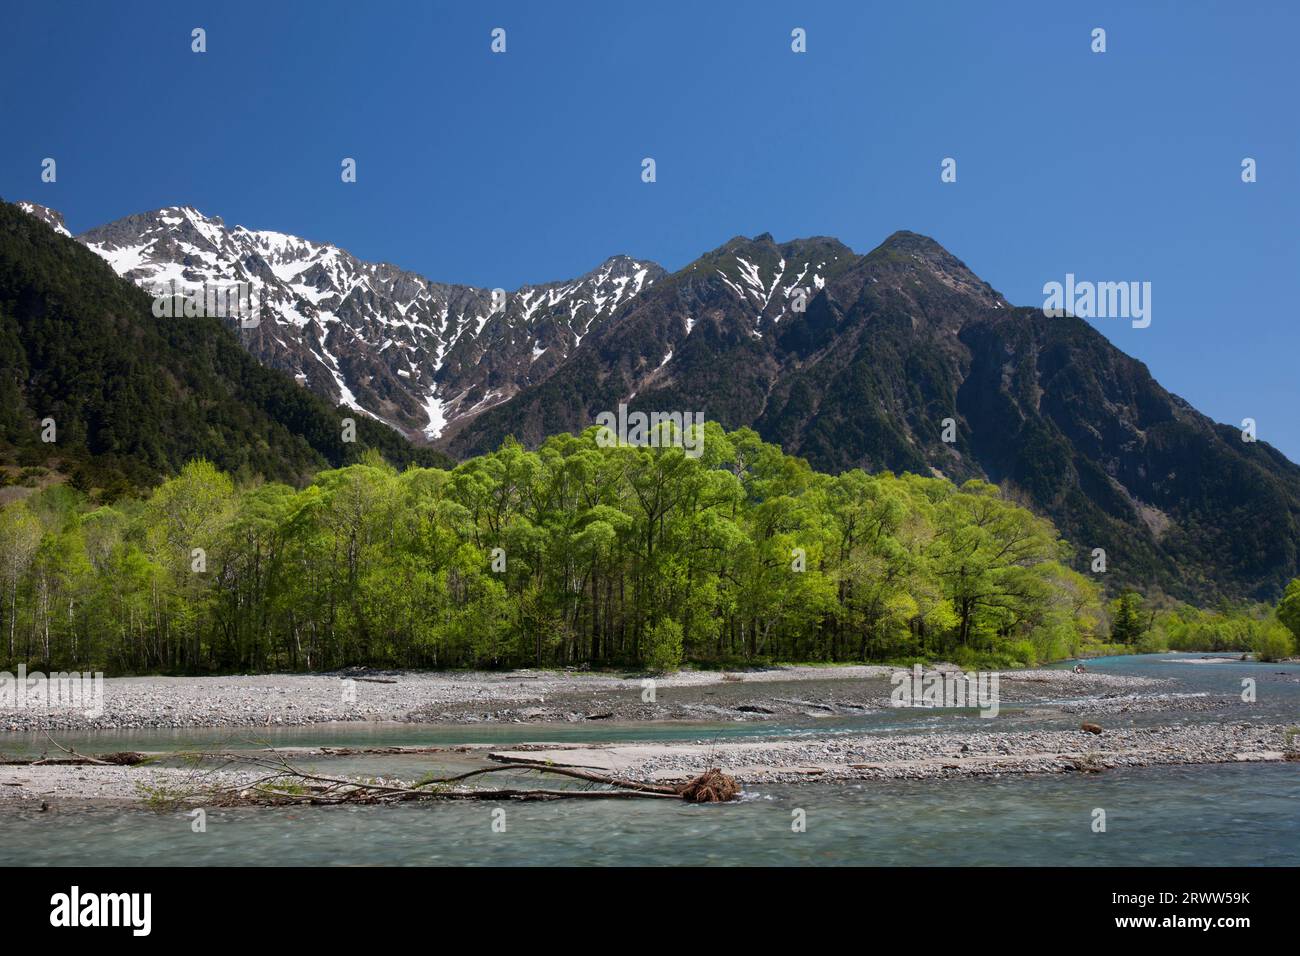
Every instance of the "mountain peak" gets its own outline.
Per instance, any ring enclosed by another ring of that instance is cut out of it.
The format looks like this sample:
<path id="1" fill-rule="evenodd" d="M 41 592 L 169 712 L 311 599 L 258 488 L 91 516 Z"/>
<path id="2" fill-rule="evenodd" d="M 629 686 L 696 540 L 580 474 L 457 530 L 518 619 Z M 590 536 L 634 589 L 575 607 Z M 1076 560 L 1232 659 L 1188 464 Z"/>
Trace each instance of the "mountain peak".
<path id="1" fill-rule="evenodd" d="M 981 279 L 964 263 L 935 240 L 927 236 L 907 230 L 900 230 L 893 233 L 862 259 L 873 268 L 882 268 L 903 275 L 913 273 L 919 264 L 920 270 L 954 291 L 972 296 L 988 307 L 995 309 L 1009 308 L 1003 296 Z"/>
<path id="2" fill-rule="evenodd" d="M 27 201 L 20 201 L 16 205 L 24 212 L 44 222 L 56 231 L 62 235 L 70 237 L 71 233 L 67 228 L 61 213 L 48 207 Z"/>
<path id="3" fill-rule="evenodd" d="M 579 281 L 597 278 L 614 278 L 631 277 L 645 271 L 652 279 L 656 279 L 667 273 L 658 264 L 648 260 L 643 260 L 624 254 L 617 254 L 607 257 L 599 266 L 580 277 Z"/>
<path id="4" fill-rule="evenodd" d="M 193 222 L 216 225 L 225 227 L 224 220 L 219 216 L 207 216 L 195 207 L 189 205 L 165 207 L 152 214 L 162 219 L 165 214 L 172 214 L 181 216 Z"/>
<path id="5" fill-rule="evenodd" d="M 897 230 L 880 243 L 877 249 L 929 256 L 952 256 L 940 243 L 928 236 L 907 230 Z"/>

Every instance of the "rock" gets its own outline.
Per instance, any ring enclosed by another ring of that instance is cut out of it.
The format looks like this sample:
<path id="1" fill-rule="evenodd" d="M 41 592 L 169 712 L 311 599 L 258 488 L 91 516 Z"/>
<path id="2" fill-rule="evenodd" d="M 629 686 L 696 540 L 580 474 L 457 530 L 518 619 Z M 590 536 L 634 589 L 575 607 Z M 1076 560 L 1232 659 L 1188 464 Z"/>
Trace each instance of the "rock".
<path id="1" fill-rule="evenodd" d="M 1081 726 L 1081 730 L 1092 734 L 1099 735 L 1103 733 L 1103 728 L 1097 724 L 1084 722 Z"/>

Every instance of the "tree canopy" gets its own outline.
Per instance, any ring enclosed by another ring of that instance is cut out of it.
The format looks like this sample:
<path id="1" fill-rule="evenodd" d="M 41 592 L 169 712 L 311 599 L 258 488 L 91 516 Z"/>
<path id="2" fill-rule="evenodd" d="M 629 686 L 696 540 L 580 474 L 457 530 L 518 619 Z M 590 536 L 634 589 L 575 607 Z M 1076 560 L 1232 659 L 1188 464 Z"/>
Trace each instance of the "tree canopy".
<path id="1" fill-rule="evenodd" d="M 280 483 L 237 483 L 206 461 L 193 461 L 145 498 L 95 506 L 71 486 L 56 485 L 0 509 L 0 618 L 9 662 L 116 672 L 334 668 L 349 665 L 453 667 L 581 664 L 669 668 L 686 661 L 875 660 L 932 656 L 1023 663 L 1064 656 L 1095 633 L 1102 614 L 1096 584 L 1060 563 L 1065 548 L 1049 522 L 1004 498 L 993 485 L 911 475 L 821 474 L 745 429 L 729 433 L 708 422 L 703 456 L 690 458 L 679 448 L 599 447 L 593 433 L 554 436 L 533 453 L 512 442 L 449 470 L 413 466 L 399 472 L 373 451 L 356 464 L 321 472 L 300 491 Z"/>

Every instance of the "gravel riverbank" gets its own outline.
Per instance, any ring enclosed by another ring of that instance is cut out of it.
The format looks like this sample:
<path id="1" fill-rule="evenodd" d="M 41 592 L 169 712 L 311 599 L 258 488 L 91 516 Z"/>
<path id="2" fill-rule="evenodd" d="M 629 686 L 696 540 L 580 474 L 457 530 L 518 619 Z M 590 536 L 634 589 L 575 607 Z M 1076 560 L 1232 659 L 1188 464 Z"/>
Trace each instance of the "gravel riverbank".
<path id="1" fill-rule="evenodd" d="M 242 787 L 265 774 L 256 770 L 195 770 L 186 768 L 164 767 L 66 765 L 18 766 L 1 765 L 0 770 L 0 806 L 43 804 L 52 807 L 80 804 L 119 804 L 148 805 L 152 798 L 215 788 Z"/>
<path id="2" fill-rule="evenodd" d="M 518 748 L 493 751 L 492 759 L 585 768 L 634 779 L 675 780 L 690 778 L 714 766 L 744 782 L 792 782 L 811 779 L 908 779 L 1012 773 L 1095 771 L 1119 767 L 1284 760 L 1288 743 L 1282 726 L 1243 723 L 1235 725 L 1200 724 L 1108 731 L 1098 735 L 1080 730 L 1009 733 L 972 732 L 898 736 L 877 736 L 793 742 L 754 741 L 676 745 L 644 744 L 558 748 Z"/>
<path id="3" fill-rule="evenodd" d="M 1120 767 L 1294 759 L 1295 742 L 1276 711 L 1269 721 L 1247 721 L 1238 693 L 1196 692 L 1175 680 L 1067 670 L 1025 670 L 999 675 L 1000 720 L 971 719 L 970 712 L 909 713 L 921 722 L 871 716 L 890 709 L 895 667 L 782 667 L 740 672 L 684 672 L 667 676 L 551 671 L 495 673 L 361 672 L 195 678 L 147 677 L 104 680 L 103 713 L 32 709 L 0 711 L 0 755 L 7 734 L 49 733 L 54 751 L 60 732 L 309 726 L 327 722 L 402 722 L 451 725 L 535 724 L 534 741 L 548 741 L 547 727 L 583 722 L 612 727 L 607 741 L 627 740 L 627 726 L 642 721 L 700 721 L 702 738 L 693 742 L 485 745 L 441 748 L 483 765 L 490 759 L 581 767 L 642 780 L 680 780 L 717 766 L 745 783 L 922 778 L 998 774 L 1088 772 Z M 152 763 L 136 766 L 0 765 L 0 805 L 93 802 L 147 802 L 150 795 L 195 786 L 240 786 L 257 773 L 238 759 L 199 779 L 191 769 Z M 436 766 L 438 748 L 345 748 L 322 744 L 295 756 L 328 762 L 397 753 L 393 767 Z M 707 739 L 711 724 L 771 720 L 774 734 Z"/>
<path id="4" fill-rule="evenodd" d="M 600 720 L 752 720 L 788 716 L 850 715 L 890 707 L 891 675 L 898 669 L 881 666 L 785 667 L 739 672 L 691 671 L 658 677 L 540 670 L 491 673 L 374 672 L 213 677 L 142 677 L 105 679 L 102 714 L 36 708 L 0 710 L 0 731 L 302 726 L 333 721 L 402 721 L 432 723 L 533 722 Z M 1160 682 L 1143 678 L 1052 670 L 1030 670 L 1001 674 L 1000 693 L 1004 705 L 1084 697 L 1104 713 L 1107 700 L 1156 687 Z"/>

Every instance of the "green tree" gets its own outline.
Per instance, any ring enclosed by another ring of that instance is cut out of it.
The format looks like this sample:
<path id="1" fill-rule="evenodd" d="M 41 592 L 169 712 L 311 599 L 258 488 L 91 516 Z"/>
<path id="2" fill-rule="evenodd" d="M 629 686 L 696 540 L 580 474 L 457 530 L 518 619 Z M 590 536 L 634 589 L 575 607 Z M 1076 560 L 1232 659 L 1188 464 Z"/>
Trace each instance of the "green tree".
<path id="1" fill-rule="evenodd" d="M 8 591 L 9 603 L 7 618 L 8 658 L 11 662 L 16 660 L 16 639 L 18 615 L 18 594 L 19 588 L 40 546 L 42 535 L 41 523 L 26 504 L 17 502 L 0 509 L 0 575 Z M 1 597 L 0 599 L 0 611 L 4 611 Z"/>
<path id="2" fill-rule="evenodd" d="M 1287 627 L 1296 641 L 1300 643 L 1300 577 L 1290 581 L 1285 590 L 1284 595 L 1276 610 L 1277 619 Z"/>
<path id="3" fill-rule="evenodd" d="M 1142 599 L 1135 591 L 1125 591 L 1112 604 L 1111 640 L 1115 643 L 1130 645 L 1137 644 L 1147 629 L 1142 621 L 1141 607 Z"/>

